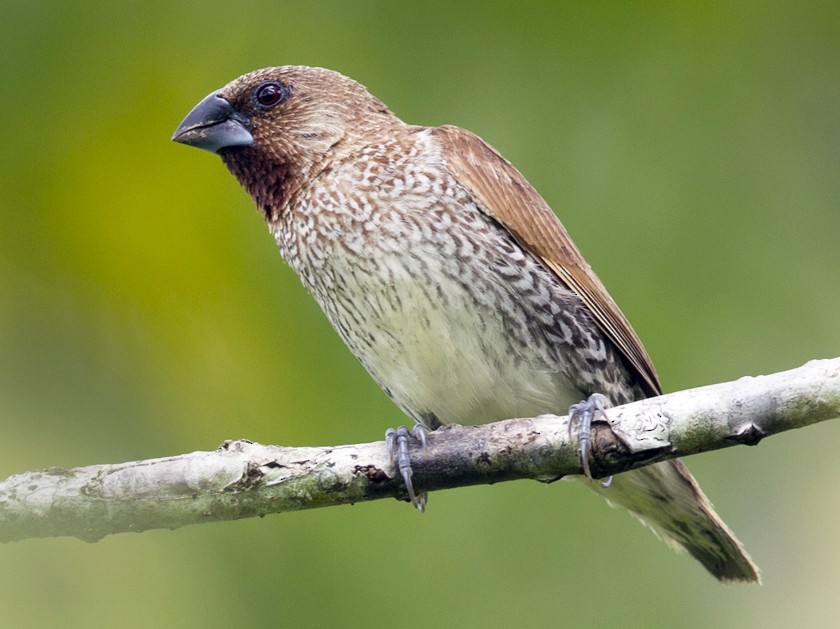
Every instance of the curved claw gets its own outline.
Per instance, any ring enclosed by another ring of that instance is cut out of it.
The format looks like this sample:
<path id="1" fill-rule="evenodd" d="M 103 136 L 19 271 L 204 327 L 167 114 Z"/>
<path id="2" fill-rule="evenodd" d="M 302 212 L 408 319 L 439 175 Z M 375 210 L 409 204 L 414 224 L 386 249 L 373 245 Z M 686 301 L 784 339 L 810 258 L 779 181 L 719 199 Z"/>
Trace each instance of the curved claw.
<path id="1" fill-rule="evenodd" d="M 571 439 L 573 424 L 579 423 L 578 441 L 581 464 L 584 474 L 587 478 L 593 479 L 589 465 L 589 453 L 591 437 L 591 425 L 594 419 L 602 418 L 606 422 L 607 418 L 605 410 L 610 406 L 608 399 L 600 393 L 594 393 L 586 400 L 569 407 L 569 421 L 568 428 Z M 604 488 L 608 488 L 612 481 L 612 476 L 601 483 Z"/>
<path id="2" fill-rule="evenodd" d="M 418 423 L 413 426 L 411 433 L 411 436 L 420 443 L 424 450 L 427 450 L 426 429 L 423 424 Z"/>
<path id="3" fill-rule="evenodd" d="M 425 428 L 420 424 L 416 424 L 410 432 L 404 425 L 396 429 L 390 428 L 385 433 L 386 444 L 391 454 L 393 462 L 397 468 L 404 482 L 410 501 L 420 512 L 424 512 L 428 494 L 422 492 L 417 494 L 414 489 L 412 479 L 413 474 L 408 447 L 408 443 L 411 438 L 420 442 L 425 451 L 427 447 Z"/>

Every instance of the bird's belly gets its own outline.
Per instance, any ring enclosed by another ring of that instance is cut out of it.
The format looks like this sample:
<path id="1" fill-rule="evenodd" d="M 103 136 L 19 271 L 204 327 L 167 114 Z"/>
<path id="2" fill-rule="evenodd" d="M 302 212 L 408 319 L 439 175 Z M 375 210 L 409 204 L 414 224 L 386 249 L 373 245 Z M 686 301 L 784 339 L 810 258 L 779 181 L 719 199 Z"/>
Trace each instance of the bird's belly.
<path id="1" fill-rule="evenodd" d="M 527 297 L 516 293 L 508 282 L 481 264 L 472 269 L 459 268 L 440 256 L 427 256 L 419 266 L 409 255 L 382 255 L 371 265 L 341 266 L 338 255 L 331 260 L 343 274 L 332 284 L 336 293 L 319 302 L 352 351 L 391 398 L 411 417 L 432 427 L 437 423 L 478 423 L 551 412 L 562 413 L 585 394 L 570 375 L 570 365 L 563 361 L 562 332 L 539 322 Z"/>
<path id="2" fill-rule="evenodd" d="M 398 405 L 417 420 L 429 424 L 434 422 L 472 424 L 514 417 L 531 416 L 548 412 L 564 413 L 570 404 L 581 399 L 581 393 L 564 374 L 560 367 L 549 359 L 546 352 L 536 348 L 530 353 L 523 353 L 505 332 L 502 321 L 494 318 L 492 312 L 478 312 L 467 307 L 437 308 L 416 302 L 414 308 L 383 328 L 391 333 L 383 336 L 383 344 L 359 356 Z"/>
<path id="3" fill-rule="evenodd" d="M 492 221 L 450 181 L 452 196 L 443 204 L 433 203 L 434 195 L 400 193 L 400 202 L 375 196 L 384 192 L 372 190 L 373 200 L 339 203 L 318 208 L 304 201 L 276 227 L 275 237 L 284 255 L 320 305 L 344 341 L 389 396 L 407 413 L 423 423 L 478 423 L 551 412 L 558 414 L 593 390 L 599 367 L 613 359 L 611 346 L 592 321 L 580 299 L 518 244 L 511 234 Z"/>

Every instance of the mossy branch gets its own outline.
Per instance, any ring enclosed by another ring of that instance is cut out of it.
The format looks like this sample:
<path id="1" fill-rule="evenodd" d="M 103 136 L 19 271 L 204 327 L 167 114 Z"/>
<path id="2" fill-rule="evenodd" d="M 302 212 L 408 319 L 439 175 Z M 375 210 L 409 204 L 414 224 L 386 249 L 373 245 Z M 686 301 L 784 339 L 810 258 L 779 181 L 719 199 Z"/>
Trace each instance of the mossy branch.
<path id="1" fill-rule="evenodd" d="M 404 487 L 393 467 L 384 441 L 327 447 L 294 447 L 267 446 L 242 440 L 225 442 L 218 450 L 111 465 L 98 465 L 69 469 L 54 468 L 12 476 L 0 483 L 0 542 L 38 537 L 69 536 L 92 542 L 112 533 L 179 526 L 387 498 L 406 500 Z M 607 420 L 593 425 L 590 465 L 594 476 L 606 476 L 658 461 L 741 444 L 754 445 L 767 436 L 840 416 L 840 358 L 812 361 L 798 369 L 678 392 L 610 409 Z M 428 449 L 412 449 L 415 488 L 428 492 L 455 487 L 528 478 L 546 482 L 582 472 L 575 438 L 570 438 L 567 417 L 547 415 L 474 426 L 446 426 L 428 435 Z"/>

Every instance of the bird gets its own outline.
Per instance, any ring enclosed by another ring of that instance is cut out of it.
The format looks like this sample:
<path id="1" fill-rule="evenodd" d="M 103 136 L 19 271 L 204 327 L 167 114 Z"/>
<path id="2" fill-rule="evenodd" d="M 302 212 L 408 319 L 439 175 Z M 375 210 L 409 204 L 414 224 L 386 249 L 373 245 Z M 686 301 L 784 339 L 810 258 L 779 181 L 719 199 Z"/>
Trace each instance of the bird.
<path id="1" fill-rule="evenodd" d="M 421 428 L 410 433 L 418 438 L 446 423 L 475 424 L 573 409 L 586 424 L 606 407 L 658 395 L 663 391 L 653 364 L 631 325 L 588 264 L 549 205 L 519 171 L 494 148 L 473 133 L 452 125 L 429 127 L 405 123 L 360 83 L 334 70 L 304 66 L 278 66 L 246 73 L 202 99 L 177 127 L 172 140 L 216 154 L 253 199 L 285 261 L 293 269 L 350 350 L 393 402 Z M 615 475 L 609 488 L 584 476 L 579 477 L 611 503 L 625 507 L 673 547 L 685 549 L 721 582 L 760 582 L 759 571 L 739 541 L 716 512 L 685 465 L 676 458 Z M 407 429 L 387 433 L 404 456 Z"/>

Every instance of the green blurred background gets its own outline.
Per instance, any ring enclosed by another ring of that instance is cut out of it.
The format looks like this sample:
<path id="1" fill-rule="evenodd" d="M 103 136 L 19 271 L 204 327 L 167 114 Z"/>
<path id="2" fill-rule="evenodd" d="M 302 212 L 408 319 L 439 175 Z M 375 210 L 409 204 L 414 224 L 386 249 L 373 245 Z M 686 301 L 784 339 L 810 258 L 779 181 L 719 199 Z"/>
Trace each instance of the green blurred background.
<path id="1" fill-rule="evenodd" d="M 407 121 L 425 124 L 453 123 L 477 132 L 515 163 L 553 206 L 643 338 L 668 391 L 794 367 L 812 358 L 840 355 L 840 5 L 836 2 L 656 3 L 214 2 L 173 5 L 149 2 L 4 2 L 0 8 L 0 135 L 0 477 L 36 468 L 125 461 L 215 447 L 229 437 L 297 446 L 374 440 L 402 417 L 348 353 L 282 260 L 250 202 L 217 158 L 169 142 L 174 127 L 199 99 L 241 73 L 272 64 L 326 65 L 358 79 Z M 610 626 L 753 627 L 832 626 L 840 612 L 840 473 L 836 457 L 840 423 L 830 422 L 760 444 L 702 455 L 687 462 L 764 571 L 764 587 L 721 587 L 692 560 L 672 553 L 625 513 L 613 510 L 578 484 L 521 482 L 435 493 L 426 516 L 391 501 L 105 539 L 93 546 L 71 539 L 32 540 L 0 547 L 0 615 L 3 627 L 453 626 Z"/>

